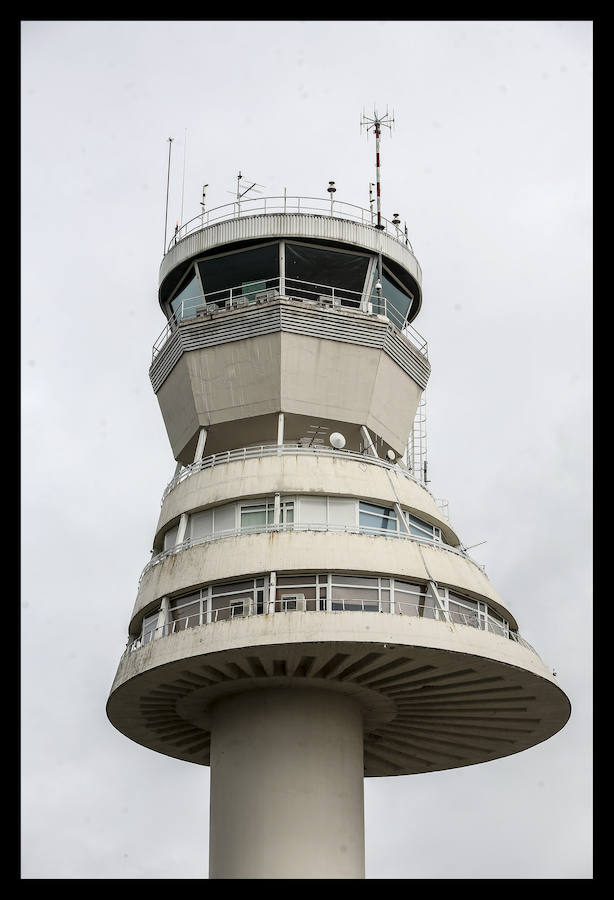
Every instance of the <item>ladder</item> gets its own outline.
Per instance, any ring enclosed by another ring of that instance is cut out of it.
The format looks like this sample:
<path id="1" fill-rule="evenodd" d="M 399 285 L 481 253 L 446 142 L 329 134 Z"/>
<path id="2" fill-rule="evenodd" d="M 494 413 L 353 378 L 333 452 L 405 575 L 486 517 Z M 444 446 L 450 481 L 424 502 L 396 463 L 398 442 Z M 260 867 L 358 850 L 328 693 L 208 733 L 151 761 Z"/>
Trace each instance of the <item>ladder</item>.
<path id="1" fill-rule="evenodd" d="M 427 460 L 426 456 L 427 450 L 426 421 L 426 399 L 425 392 L 423 391 L 417 408 L 412 429 L 409 436 L 407 444 L 406 455 L 407 465 L 413 476 L 425 484 L 427 483 Z"/>

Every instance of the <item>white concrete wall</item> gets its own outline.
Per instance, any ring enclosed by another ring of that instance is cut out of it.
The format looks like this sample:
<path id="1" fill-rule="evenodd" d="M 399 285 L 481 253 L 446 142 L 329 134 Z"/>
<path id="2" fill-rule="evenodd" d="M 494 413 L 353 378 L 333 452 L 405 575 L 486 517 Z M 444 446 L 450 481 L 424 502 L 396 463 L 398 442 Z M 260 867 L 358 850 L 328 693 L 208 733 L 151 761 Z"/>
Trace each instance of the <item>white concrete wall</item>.
<path id="1" fill-rule="evenodd" d="M 182 593 L 211 582 L 234 579 L 269 572 L 352 572 L 358 574 L 377 574 L 427 582 L 431 576 L 436 582 L 487 602 L 502 613 L 512 627 L 516 627 L 514 617 L 508 610 L 484 573 L 478 566 L 456 553 L 406 540 L 373 535 L 302 531 L 261 533 L 220 539 L 194 546 L 168 557 L 148 571 L 142 579 L 131 619 L 155 600 L 167 595 Z"/>
<path id="2" fill-rule="evenodd" d="M 422 394 L 419 385 L 380 348 L 287 331 L 281 331 L 190 350 L 182 354 L 156 393 L 174 456 L 178 460 L 201 426 L 207 427 L 212 435 L 219 424 L 227 429 L 229 422 L 258 421 L 259 417 L 278 412 L 312 417 L 312 421 L 332 421 L 369 426 L 401 456 Z M 221 449 L 232 449 L 243 444 L 235 443 Z M 267 440 L 264 431 L 259 439 Z"/>
<path id="3" fill-rule="evenodd" d="M 211 711 L 210 878 L 301 879 L 364 878 L 363 747 L 362 718 L 359 706 L 351 698 L 326 690 L 276 687 L 239 694 L 216 702 Z"/>
<path id="4" fill-rule="evenodd" d="M 284 494 L 314 494 L 355 497 L 391 507 L 397 498 L 401 504 L 424 520 L 440 527 L 446 540 L 453 545 L 458 545 L 459 539 L 428 491 L 415 482 L 391 470 L 364 462 L 336 457 L 327 457 L 282 455 L 278 457 L 264 457 L 237 461 L 202 470 L 189 476 L 172 490 L 164 501 L 156 528 L 156 536 L 183 512 L 189 512 L 237 499 L 269 495 L 278 491 Z"/>
<path id="5" fill-rule="evenodd" d="M 239 648 L 289 644 L 330 645 L 354 644 L 358 642 L 388 646 L 417 646 L 467 654 L 497 661 L 518 669 L 529 671 L 555 684 L 556 680 L 539 656 L 527 648 L 503 636 L 463 625 L 412 616 L 394 615 L 365 612 L 304 612 L 297 611 L 247 617 L 239 617 L 193 628 L 150 642 L 139 650 L 125 655 L 121 661 L 111 691 L 143 672 L 159 668 L 175 661 Z"/>

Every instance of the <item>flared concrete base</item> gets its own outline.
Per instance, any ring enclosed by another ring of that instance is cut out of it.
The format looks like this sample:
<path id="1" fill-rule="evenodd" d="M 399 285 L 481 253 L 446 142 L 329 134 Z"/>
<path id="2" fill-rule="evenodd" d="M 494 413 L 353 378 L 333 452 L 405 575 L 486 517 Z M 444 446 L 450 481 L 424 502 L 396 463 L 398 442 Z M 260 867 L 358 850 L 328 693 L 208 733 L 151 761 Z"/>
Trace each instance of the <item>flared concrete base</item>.
<path id="1" fill-rule="evenodd" d="M 353 698 L 324 689 L 276 687 L 246 692 L 221 699 L 211 708 L 210 878 L 320 878 L 364 878 L 363 722 L 360 707 Z"/>

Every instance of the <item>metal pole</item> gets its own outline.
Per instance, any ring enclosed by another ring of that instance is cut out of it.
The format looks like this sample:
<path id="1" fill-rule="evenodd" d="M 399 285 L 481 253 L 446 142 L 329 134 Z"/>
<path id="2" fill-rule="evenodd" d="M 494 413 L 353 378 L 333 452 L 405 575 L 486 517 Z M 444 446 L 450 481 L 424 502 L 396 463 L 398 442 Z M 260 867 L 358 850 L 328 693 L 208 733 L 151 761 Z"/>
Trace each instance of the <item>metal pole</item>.
<path id="1" fill-rule="evenodd" d="M 382 227 L 381 222 L 381 201 L 380 178 L 380 155 L 379 151 L 380 137 L 380 122 L 376 117 L 375 126 L 376 150 L 376 191 L 377 213 L 377 223 L 376 227 L 381 230 Z"/>
<path id="2" fill-rule="evenodd" d="M 163 256 L 166 252 L 167 234 L 168 203 L 170 176 L 171 145 L 174 138 L 168 137 L 169 147 L 168 163 L 167 182 L 166 203 L 165 224 L 164 237 Z"/>
<path id="3" fill-rule="evenodd" d="M 180 220 L 182 226 L 183 224 L 184 195 L 185 175 L 186 159 L 187 137 L 187 129 L 185 129 L 184 140 L 184 150 L 183 169 L 182 190 L 181 207 L 181 211 Z"/>

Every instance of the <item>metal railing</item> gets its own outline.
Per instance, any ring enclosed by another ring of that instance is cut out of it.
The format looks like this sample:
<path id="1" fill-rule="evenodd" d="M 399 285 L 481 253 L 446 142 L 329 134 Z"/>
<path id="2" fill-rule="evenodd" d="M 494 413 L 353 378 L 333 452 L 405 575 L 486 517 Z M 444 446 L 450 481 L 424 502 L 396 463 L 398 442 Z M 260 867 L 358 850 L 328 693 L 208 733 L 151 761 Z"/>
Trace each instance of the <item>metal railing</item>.
<path id="1" fill-rule="evenodd" d="M 285 195 L 278 196 L 251 198 L 221 205 L 194 217 L 177 228 L 167 247 L 167 252 L 187 236 L 208 226 L 223 221 L 248 216 L 275 214 L 305 214 L 338 218 L 376 227 L 377 218 L 374 212 L 344 201 L 310 197 L 289 196 Z M 397 225 L 381 216 L 382 231 L 410 250 L 414 254 L 413 248 L 407 236 Z"/>
<path id="2" fill-rule="evenodd" d="M 283 444 L 265 444 L 224 451 L 204 457 L 197 461 L 185 467 L 171 479 L 164 490 L 161 502 L 161 506 L 170 492 L 179 484 L 192 475 L 205 469 L 234 462 L 266 457 L 292 455 L 296 456 L 329 457 L 356 461 L 362 464 L 374 465 L 394 471 L 417 484 L 430 494 L 429 490 L 420 479 L 420 476 L 414 476 L 411 472 L 395 463 L 370 455 L 347 450 L 340 450 L 325 446 L 321 447 L 287 443 Z"/>
<path id="3" fill-rule="evenodd" d="M 289 609 L 282 600 L 255 602 L 251 597 L 242 602 L 234 602 L 228 606 L 207 610 L 202 605 L 199 613 L 192 613 L 165 623 L 128 642 L 124 654 L 128 654 L 153 641 L 194 627 L 216 623 L 220 621 L 266 614 L 286 612 L 343 612 L 352 611 L 397 614 L 440 621 L 455 625 L 462 625 L 506 637 L 521 645 L 536 655 L 535 649 L 517 632 L 512 631 L 487 613 L 462 613 L 458 611 L 449 611 L 404 600 L 382 601 L 361 598 L 305 599 L 297 609 Z"/>
<path id="4" fill-rule="evenodd" d="M 199 294 L 181 301 L 152 345 L 152 364 L 180 323 L 235 309 L 240 309 L 273 301 L 281 298 L 301 301 L 308 306 L 328 309 L 360 312 L 366 315 L 383 317 L 393 324 L 404 336 L 419 354 L 428 359 L 428 342 L 408 321 L 411 304 L 404 316 L 386 297 L 373 293 L 364 300 L 362 292 L 287 277 L 283 279 L 276 277 L 260 279 L 265 286 L 260 289 L 239 284 L 204 294 Z"/>
<path id="5" fill-rule="evenodd" d="M 470 561 L 483 572 L 485 568 L 471 558 L 461 547 L 455 547 L 433 538 L 424 537 L 402 531 L 395 531 L 359 525 L 339 525 L 328 523 L 286 523 L 282 524 L 263 524 L 223 530 L 194 539 L 189 538 L 154 556 L 146 565 L 140 575 L 139 584 L 147 573 L 166 559 L 184 550 L 210 542 L 227 538 L 256 534 L 278 532 L 296 532 L 309 531 L 369 535 L 425 544 L 460 556 Z"/>

